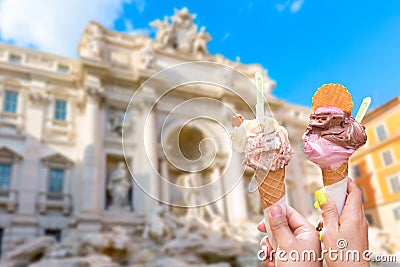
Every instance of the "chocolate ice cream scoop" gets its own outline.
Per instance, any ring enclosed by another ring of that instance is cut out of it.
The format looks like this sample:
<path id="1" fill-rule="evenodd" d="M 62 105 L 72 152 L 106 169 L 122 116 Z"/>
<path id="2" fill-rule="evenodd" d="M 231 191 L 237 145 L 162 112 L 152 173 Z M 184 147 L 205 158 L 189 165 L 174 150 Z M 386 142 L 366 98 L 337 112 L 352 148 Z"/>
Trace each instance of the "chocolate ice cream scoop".
<path id="1" fill-rule="evenodd" d="M 310 117 L 310 121 L 305 134 L 307 136 L 315 134 L 341 147 L 357 149 L 366 143 L 367 137 L 364 126 L 357 122 L 353 117 L 346 115 L 343 111 L 338 108 L 332 107 L 319 107 Z"/>

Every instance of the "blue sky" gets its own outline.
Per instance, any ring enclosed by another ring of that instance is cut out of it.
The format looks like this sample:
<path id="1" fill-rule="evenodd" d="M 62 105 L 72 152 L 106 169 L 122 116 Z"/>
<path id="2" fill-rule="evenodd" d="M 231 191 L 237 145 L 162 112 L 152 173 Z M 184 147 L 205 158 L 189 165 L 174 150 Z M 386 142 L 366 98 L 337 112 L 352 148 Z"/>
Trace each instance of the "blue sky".
<path id="1" fill-rule="evenodd" d="M 40 8 L 36 7 L 38 15 L 30 19 L 21 15 L 28 26 L 23 36 L 13 32 L 10 24 L 15 20 L 20 26 L 22 22 L 12 17 L 1 19 L 1 15 L 18 2 L 22 5 L 28 4 L 30 0 L 0 0 L 0 38 L 4 41 L 70 56 L 76 57 L 76 46 L 83 27 L 89 19 L 94 19 L 109 28 L 124 32 L 142 32 L 153 34 L 148 25 L 149 21 L 173 14 L 174 8 L 188 7 L 191 12 L 197 14 L 196 23 L 200 26 L 205 26 L 213 39 L 208 46 L 209 52 L 222 54 L 233 61 L 239 56 L 242 63 L 259 63 L 268 70 L 270 77 L 278 83 L 273 94 L 291 103 L 310 106 L 311 96 L 320 85 L 332 82 L 345 84 L 353 95 L 354 101 L 357 107 L 365 96 L 372 96 L 373 107 L 379 106 L 400 94 L 400 53 L 400 0 L 376 1 L 327 0 L 322 1 L 300 0 L 271 0 L 229 1 L 223 0 L 213 1 L 205 0 L 201 1 L 115 0 L 112 5 L 105 0 L 98 1 L 92 0 L 81 1 L 87 6 L 98 3 L 96 9 L 104 11 L 87 11 L 83 8 L 77 11 L 80 4 L 78 0 L 72 0 L 65 3 L 77 3 L 73 6 L 62 7 L 50 0 L 46 6 L 47 11 L 59 10 L 59 16 L 49 17 L 46 22 L 41 23 Z M 57 38 L 64 38 L 65 49 L 61 49 L 61 44 L 40 41 L 38 27 L 50 33 L 55 29 L 64 27 L 68 35 Z M 56 21 L 66 12 L 66 22 Z M 71 21 L 73 28 L 68 22 L 69 16 Z M 24 40 L 30 37 L 34 41 Z M 9 1 L 8 6 L 3 3 Z M 32 25 L 39 24 L 36 28 Z"/>

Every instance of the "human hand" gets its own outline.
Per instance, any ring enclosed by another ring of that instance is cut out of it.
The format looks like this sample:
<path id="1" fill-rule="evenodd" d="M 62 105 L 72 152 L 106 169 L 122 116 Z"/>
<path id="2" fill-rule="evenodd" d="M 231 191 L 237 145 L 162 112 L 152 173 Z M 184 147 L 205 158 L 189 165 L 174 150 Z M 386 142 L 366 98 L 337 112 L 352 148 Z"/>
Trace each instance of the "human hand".
<path id="1" fill-rule="evenodd" d="M 280 206 L 279 205 L 275 205 L 270 208 L 268 217 L 270 226 L 273 234 L 277 241 L 278 245 L 278 250 L 273 254 L 273 258 L 271 261 L 271 256 L 272 246 L 265 237 L 261 242 L 261 245 L 264 250 L 266 260 L 262 262 L 264 267 L 283 267 L 287 266 L 312 267 L 318 267 L 322 266 L 322 261 L 320 261 L 321 249 L 321 245 L 318 237 L 318 233 L 315 229 L 303 216 L 290 206 L 287 205 L 285 217 Z M 306 258 L 303 257 L 304 251 L 311 251 L 315 252 L 315 258 L 312 254 L 309 261 L 306 253 Z M 257 227 L 259 231 L 266 232 L 264 221 L 261 221 Z M 295 257 L 291 258 L 290 253 L 292 253 Z M 295 258 L 299 255 L 298 259 Z"/>
<path id="2" fill-rule="evenodd" d="M 331 199 L 329 195 L 325 195 L 321 190 L 316 194 L 319 205 L 322 211 L 322 215 L 324 228 L 322 237 L 323 241 L 323 249 L 327 251 L 334 249 L 341 253 L 343 252 L 344 257 L 335 260 L 335 256 L 328 253 L 324 253 L 324 257 L 326 262 L 329 267 L 334 267 L 338 266 L 342 267 L 359 266 L 363 267 L 370 266 L 369 261 L 366 261 L 363 257 L 364 251 L 368 250 L 368 223 L 365 216 L 362 204 L 362 193 L 353 180 L 349 178 L 348 187 L 348 195 L 341 215 L 339 218 L 337 209 L 333 199 Z M 359 259 L 352 257 L 351 251 L 358 251 Z M 335 254 L 338 256 L 341 254 Z"/>

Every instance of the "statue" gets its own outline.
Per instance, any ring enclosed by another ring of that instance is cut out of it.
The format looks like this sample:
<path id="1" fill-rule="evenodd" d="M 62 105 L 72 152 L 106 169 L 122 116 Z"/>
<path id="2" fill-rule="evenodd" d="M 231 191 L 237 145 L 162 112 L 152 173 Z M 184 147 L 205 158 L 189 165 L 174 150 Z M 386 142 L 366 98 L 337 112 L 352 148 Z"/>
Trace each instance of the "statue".
<path id="1" fill-rule="evenodd" d="M 170 45 L 172 41 L 172 29 L 170 25 L 169 24 L 169 19 L 166 15 L 163 22 L 162 21 L 158 19 L 150 23 L 151 28 L 152 27 L 156 27 L 157 29 L 156 38 L 156 42 L 158 43 L 160 48 L 164 48 Z"/>
<path id="2" fill-rule="evenodd" d="M 157 66 L 156 61 L 155 52 L 152 46 L 152 45 L 151 41 L 148 41 L 144 47 L 142 51 L 143 53 L 143 67 L 147 69 L 156 69 Z"/>
<path id="3" fill-rule="evenodd" d="M 195 54 L 199 54 L 200 56 L 207 55 L 208 53 L 206 46 L 207 42 L 212 39 L 211 38 L 209 34 L 205 32 L 205 28 L 206 27 L 202 26 L 199 33 L 195 36 L 193 43 L 193 53 Z"/>
<path id="4" fill-rule="evenodd" d="M 110 114 L 108 120 L 108 127 L 111 133 L 117 134 L 118 136 L 122 136 L 122 131 L 124 124 L 123 126 L 124 115 L 123 111 L 115 110 L 110 110 Z"/>
<path id="5" fill-rule="evenodd" d="M 118 164 L 117 168 L 112 172 L 107 188 L 112 199 L 110 207 L 112 209 L 125 209 L 130 207 L 129 203 L 128 194 L 131 187 L 131 183 L 128 179 L 127 172 L 125 167 L 125 163 L 121 161 Z"/>
<path id="6" fill-rule="evenodd" d="M 200 221 L 209 221 L 214 219 L 217 215 L 213 210 L 210 205 L 205 205 L 198 207 L 196 206 L 203 203 L 207 203 L 209 202 L 204 195 L 200 194 L 198 187 L 201 186 L 198 181 L 202 179 L 202 175 L 198 173 L 184 173 L 179 176 L 176 183 L 183 188 L 184 188 L 183 193 L 183 198 L 182 198 L 184 205 L 190 207 L 187 210 L 186 218 L 189 219 L 195 218 Z"/>
<path id="7" fill-rule="evenodd" d="M 175 14 L 170 17 L 164 17 L 164 21 L 158 20 L 153 21 L 150 26 L 157 28 L 157 31 L 155 41 L 156 48 L 160 48 L 170 52 L 178 51 L 178 52 L 189 55 L 195 55 L 199 57 L 209 54 L 206 47 L 207 43 L 211 38 L 209 34 L 205 32 L 205 28 L 203 26 L 198 33 L 197 26 L 194 22 L 196 15 L 189 12 L 187 8 L 183 8 L 182 10 L 175 9 Z"/>
<path id="8" fill-rule="evenodd" d="M 87 56 L 93 58 L 100 59 L 102 55 L 103 49 L 103 44 L 102 40 L 103 30 L 100 25 L 99 25 L 95 23 L 90 23 L 86 28 L 82 36 L 82 40 L 79 49 L 79 54 L 85 56 Z"/>

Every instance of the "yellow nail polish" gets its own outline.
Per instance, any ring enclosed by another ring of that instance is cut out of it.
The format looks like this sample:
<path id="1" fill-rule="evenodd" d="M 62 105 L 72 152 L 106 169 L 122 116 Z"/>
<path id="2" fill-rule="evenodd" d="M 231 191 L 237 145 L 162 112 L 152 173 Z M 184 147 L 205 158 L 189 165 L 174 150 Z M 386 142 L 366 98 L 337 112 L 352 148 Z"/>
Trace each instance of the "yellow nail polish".
<path id="1" fill-rule="evenodd" d="M 322 233 L 319 233 L 319 239 L 322 243 Z"/>
<path id="2" fill-rule="evenodd" d="M 321 188 L 319 191 L 318 189 L 315 193 L 316 198 L 319 203 L 319 205 L 323 205 L 324 204 L 328 201 L 325 193 Z"/>
<path id="3" fill-rule="evenodd" d="M 314 208 L 318 209 L 320 206 L 318 201 L 315 201 L 314 206 Z"/>

